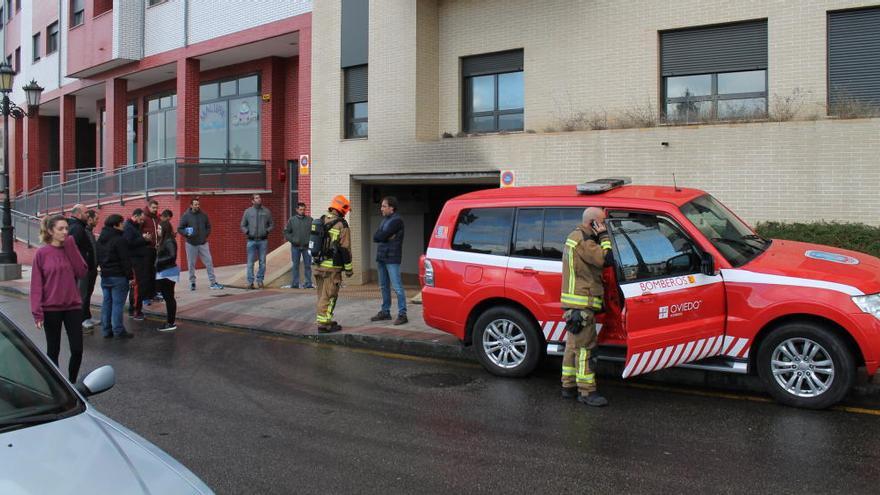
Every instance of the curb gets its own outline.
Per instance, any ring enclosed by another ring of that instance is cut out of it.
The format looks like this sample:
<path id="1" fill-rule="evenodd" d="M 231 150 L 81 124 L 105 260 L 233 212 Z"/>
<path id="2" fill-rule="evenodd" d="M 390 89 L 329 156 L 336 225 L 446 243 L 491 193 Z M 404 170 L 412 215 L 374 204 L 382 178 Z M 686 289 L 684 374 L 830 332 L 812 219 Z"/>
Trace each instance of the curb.
<path id="1" fill-rule="evenodd" d="M 229 328 L 267 335 L 280 336 L 307 342 L 336 345 L 423 357 L 476 362 L 476 358 L 470 348 L 465 346 L 434 343 L 429 341 L 411 340 L 397 338 L 351 333 L 317 334 L 298 334 L 228 323 L 217 322 L 197 319 L 179 315 L 177 320 L 209 326 Z M 0 286 L 0 294 L 28 297 L 29 291 L 14 287 Z M 144 315 L 148 317 L 163 317 L 164 313 L 154 312 L 144 308 Z M 92 307 L 100 309 L 101 305 L 93 304 Z"/>

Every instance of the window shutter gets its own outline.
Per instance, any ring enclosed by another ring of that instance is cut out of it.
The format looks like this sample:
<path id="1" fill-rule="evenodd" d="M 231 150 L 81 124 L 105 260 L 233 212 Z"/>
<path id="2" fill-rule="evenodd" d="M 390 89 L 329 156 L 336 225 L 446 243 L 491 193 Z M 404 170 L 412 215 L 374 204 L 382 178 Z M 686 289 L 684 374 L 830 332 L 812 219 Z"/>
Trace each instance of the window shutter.
<path id="1" fill-rule="evenodd" d="M 767 68 L 767 20 L 740 23 L 680 30 L 661 33 L 661 70 L 663 76 L 754 70 Z"/>
<path id="2" fill-rule="evenodd" d="M 508 51 L 462 58 L 462 71 L 463 77 L 476 76 L 486 74 L 490 74 L 519 71 L 523 71 L 523 50 Z"/>
<path id="3" fill-rule="evenodd" d="M 349 68 L 345 70 L 345 103 L 350 103 L 368 101 L 368 65 L 361 65 L 363 66 Z"/>
<path id="4" fill-rule="evenodd" d="M 844 98 L 851 98 L 871 104 L 880 105 L 880 8 L 865 9 L 828 13 L 829 102 L 833 105 Z"/>

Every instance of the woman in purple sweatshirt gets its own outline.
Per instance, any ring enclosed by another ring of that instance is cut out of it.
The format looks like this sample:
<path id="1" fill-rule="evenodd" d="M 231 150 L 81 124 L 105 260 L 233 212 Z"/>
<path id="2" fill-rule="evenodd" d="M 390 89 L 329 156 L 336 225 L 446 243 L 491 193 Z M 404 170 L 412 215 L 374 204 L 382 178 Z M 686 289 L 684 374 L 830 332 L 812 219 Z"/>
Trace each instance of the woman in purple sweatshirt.
<path id="1" fill-rule="evenodd" d="M 31 309 L 37 328 L 45 331 L 47 343 L 47 356 L 58 366 L 62 324 L 64 325 L 70 345 L 69 376 L 70 383 L 76 383 L 82 358 L 83 349 L 81 300 L 77 280 L 87 274 L 88 266 L 80 254 L 73 238 L 68 236 L 68 221 L 62 216 L 58 215 L 44 218 L 40 234 L 45 245 L 36 251 L 32 265 L 30 297 L 31 301 Z"/>

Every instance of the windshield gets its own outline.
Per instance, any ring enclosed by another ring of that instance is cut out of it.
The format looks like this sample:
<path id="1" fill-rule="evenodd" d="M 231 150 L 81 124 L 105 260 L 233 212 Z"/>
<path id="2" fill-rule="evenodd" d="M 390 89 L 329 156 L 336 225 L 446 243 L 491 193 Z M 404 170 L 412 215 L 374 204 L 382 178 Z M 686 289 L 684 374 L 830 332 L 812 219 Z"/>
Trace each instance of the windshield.
<path id="1" fill-rule="evenodd" d="M 735 267 L 741 266 L 766 250 L 772 241 L 760 237 L 719 202 L 710 195 L 704 195 L 682 206 L 681 211 L 703 234 L 726 259 Z"/>
<path id="2" fill-rule="evenodd" d="M 34 424 L 47 422 L 80 412 L 83 406 L 79 398 L 63 383 L 61 379 L 39 355 L 39 351 L 19 332 L 9 320 L 0 315 L 0 433 Z"/>

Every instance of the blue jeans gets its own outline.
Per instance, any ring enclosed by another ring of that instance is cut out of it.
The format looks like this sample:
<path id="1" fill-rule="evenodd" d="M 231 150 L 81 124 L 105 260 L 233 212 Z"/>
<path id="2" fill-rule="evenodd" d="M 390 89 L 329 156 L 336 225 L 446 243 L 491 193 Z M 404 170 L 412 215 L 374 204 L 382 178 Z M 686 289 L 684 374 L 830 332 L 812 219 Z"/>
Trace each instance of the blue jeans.
<path id="1" fill-rule="evenodd" d="M 101 315 L 102 332 L 105 336 L 113 334 L 120 335 L 124 333 L 125 329 L 123 325 L 123 309 L 129 290 L 129 280 L 125 277 L 107 277 L 101 276 L 101 286 L 103 294 L 103 299 Z"/>
<path id="2" fill-rule="evenodd" d="M 382 297 L 382 302 L 381 311 L 384 313 L 390 313 L 391 299 L 389 284 L 393 287 L 397 297 L 398 315 L 406 315 L 407 311 L 405 293 L 402 284 L 400 270 L 400 264 L 387 264 L 377 260 L 377 269 L 379 276 L 379 281 Z"/>
<path id="3" fill-rule="evenodd" d="M 300 270 L 300 259 L 301 257 L 304 264 L 304 286 L 312 286 L 312 272 L 311 268 L 312 260 L 309 249 L 297 247 L 291 245 L 292 271 L 292 279 L 291 284 L 294 288 L 299 286 Z"/>
<path id="4" fill-rule="evenodd" d="M 262 283 L 265 275 L 265 269 L 268 244 L 268 240 L 247 240 L 247 268 L 246 272 L 248 284 L 254 284 L 254 278 L 253 267 L 255 260 L 259 259 L 259 266 L 256 278 L 257 283 Z"/>

